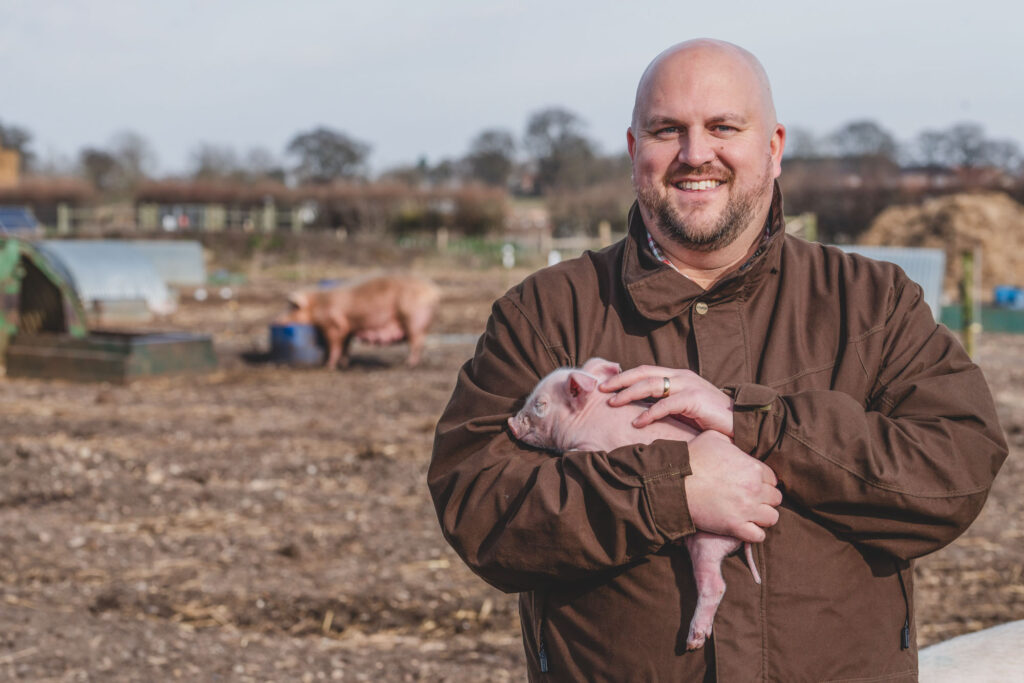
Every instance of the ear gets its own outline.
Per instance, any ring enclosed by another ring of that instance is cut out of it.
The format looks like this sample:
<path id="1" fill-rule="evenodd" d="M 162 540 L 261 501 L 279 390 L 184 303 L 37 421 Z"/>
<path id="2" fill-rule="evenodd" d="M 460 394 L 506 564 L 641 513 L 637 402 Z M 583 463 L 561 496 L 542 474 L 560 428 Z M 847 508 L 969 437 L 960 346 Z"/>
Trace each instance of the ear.
<path id="1" fill-rule="evenodd" d="M 575 410 L 581 409 L 585 404 L 589 395 L 597 388 L 597 381 L 593 376 L 588 373 L 574 370 L 569 375 L 567 383 L 567 389 L 569 401 L 571 408 Z"/>
<path id="2" fill-rule="evenodd" d="M 620 373 L 621 373 L 621 366 L 617 363 L 596 357 L 585 362 L 581 369 L 586 372 L 595 376 L 602 382 Z"/>
<path id="3" fill-rule="evenodd" d="M 291 293 L 288 297 L 288 301 L 291 306 L 297 309 L 305 308 L 309 305 L 308 294 L 305 292 L 300 291 Z"/>
<path id="4" fill-rule="evenodd" d="M 778 178 L 781 174 L 781 163 L 786 141 L 786 128 L 781 124 L 777 124 L 770 140 L 770 153 L 772 161 L 772 170 L 774 178 Z"/>

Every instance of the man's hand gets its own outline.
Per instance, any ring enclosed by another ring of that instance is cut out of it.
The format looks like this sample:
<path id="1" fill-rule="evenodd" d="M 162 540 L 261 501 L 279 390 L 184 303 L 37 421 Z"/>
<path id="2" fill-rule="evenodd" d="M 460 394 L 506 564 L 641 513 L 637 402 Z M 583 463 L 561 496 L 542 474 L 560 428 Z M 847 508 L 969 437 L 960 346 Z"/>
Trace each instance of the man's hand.
<path id="1" fill-rule="evenodd" d="M 767 465 L 740 450 L 726 437 L 716 431 L 705 431 L 688 442 L 689 460 L 692 473 L 684 479 L 687 502 L 694 525 L 700 530 L 734 537 L 746 542 L 762 542 L 765 538 L 764 528 L 774 525 L 779 520 L 779 514 L 775 507 L 782 503 L 782 497 L 775 474 Z"/>
<path id="2" fill-rule="evenodd" d="M 608 379 L 599 386 L 601 391 L 616 392 L 607 402 L 612 406 L 621 406 L 635 401 L 654 398 L 658 400 L 632 422 L 635 427 L 642 428 L 651 423 L 670 415 L 688 418 L 702 430 L 714 430 L 729 437 L 733 437 L 733 402 L 731 398 L 706 380 L 690 370 L 673 369 L 656 366 L 640 366 L 625 371 Z M 665 378 L 668 379 L 669 395 L 665 397 Z"/>

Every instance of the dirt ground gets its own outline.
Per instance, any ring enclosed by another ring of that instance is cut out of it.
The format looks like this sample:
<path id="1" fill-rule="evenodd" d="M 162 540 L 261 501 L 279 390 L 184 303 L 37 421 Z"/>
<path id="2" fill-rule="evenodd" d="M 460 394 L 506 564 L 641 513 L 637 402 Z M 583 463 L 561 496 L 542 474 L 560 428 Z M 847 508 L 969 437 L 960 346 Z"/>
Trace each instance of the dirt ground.
<path id="1" fill-rule="evenodd" d="M 476 578 L 443 542 L 425 486 L 433 429 L 453 386 L 458 367 L 470 356 L 494 298 L 527 272 L 469 267 L 445 270 L 420 264 L 446 294 L 421 366 L 409 372 L 402 364 L 406 347 L 354 347 L 355 364 L 347 371 L 289 368 L 258 362 L 268 345 L 268 322 L 283 308 L 284 294 L 298 284 L 367 272 L 357 267 L 269 267 L 255 270 L 229 301 L 215 296 L 201 303 L 185 297 L 176 315 L 147 327 L 212 333 L 221 367 L 206 376 L 145 379 L 125 386 L 0 378 L 0 679 L 44 681 L 150 681 L 179 679 L 221 681 L 516 681 L 525 679 L 515 601 Z M 917 568 L 918 633 L 922 645 L 1024 616 L 1024 363 L 1024 337 L 983 336 L 979 359 L 991 383 L 1013 450 L 982 516 L 956 544 L 920 561 Z"/>

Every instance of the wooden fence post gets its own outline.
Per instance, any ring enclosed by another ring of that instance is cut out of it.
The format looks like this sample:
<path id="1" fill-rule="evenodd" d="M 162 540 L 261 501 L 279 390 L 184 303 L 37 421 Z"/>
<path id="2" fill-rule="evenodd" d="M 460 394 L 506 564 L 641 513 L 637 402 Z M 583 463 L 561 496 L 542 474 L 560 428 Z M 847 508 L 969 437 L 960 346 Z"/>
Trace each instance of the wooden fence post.
<path id="1" fill-rule="evenodd" d="M 979 248 L 972 250 L 964 250 L 961 255 L 963 272 L 961 285 L 963 314 L 963 333 L 965 349 L 971 358 L 975 358 L 978 337 L 982 330 L 980 304 L 980 263 L 981 257 Z"/>
<path id="2" fill-rule="evenodd" d="M 67 203 L 61 201 L 57 206 L 57 233 L 60 235 L 68 235 L 71 231 L 71 210 Z"/>

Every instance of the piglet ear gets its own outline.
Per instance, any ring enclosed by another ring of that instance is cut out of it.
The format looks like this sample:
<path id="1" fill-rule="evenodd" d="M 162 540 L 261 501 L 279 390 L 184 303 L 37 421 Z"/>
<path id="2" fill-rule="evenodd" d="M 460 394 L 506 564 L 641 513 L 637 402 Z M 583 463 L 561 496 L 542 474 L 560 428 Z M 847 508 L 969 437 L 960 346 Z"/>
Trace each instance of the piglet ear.
<path id="1" fill-rule="evenodd" d="M 582 368 L 584 371 L 593 375 L 601 381 L 607 380 L 621 372 L 621 366 L 617 363 L 596 357 L 586 361 Z"/>
<path id="2" fill-rule="evenodd" d="M 582 408 L 585 404 L 589 395 L 596 389 L 598 383 L 594 376 L 584 372 L 573 370 L 569 375 L 567 383 L 567 388 L 570 406 L 575 410 Z"/>

